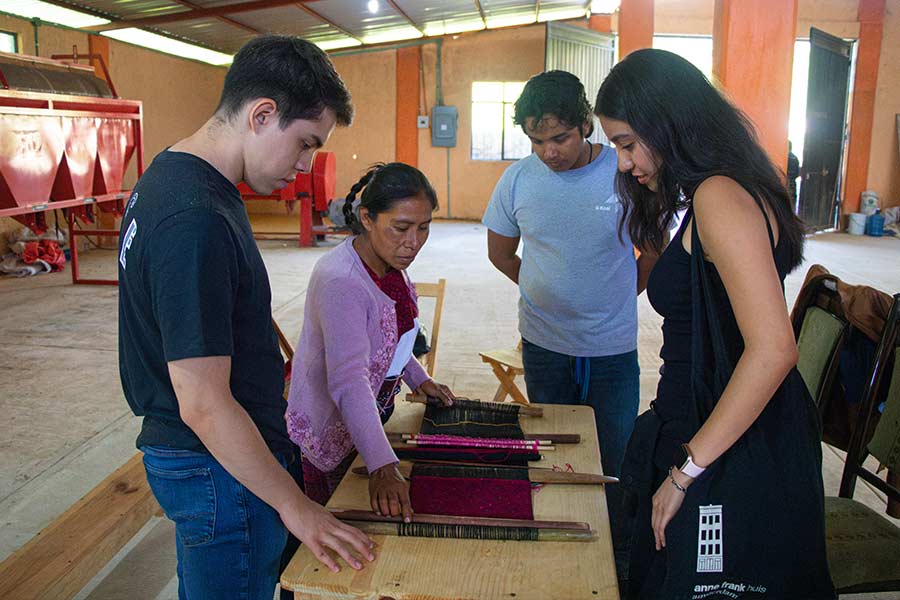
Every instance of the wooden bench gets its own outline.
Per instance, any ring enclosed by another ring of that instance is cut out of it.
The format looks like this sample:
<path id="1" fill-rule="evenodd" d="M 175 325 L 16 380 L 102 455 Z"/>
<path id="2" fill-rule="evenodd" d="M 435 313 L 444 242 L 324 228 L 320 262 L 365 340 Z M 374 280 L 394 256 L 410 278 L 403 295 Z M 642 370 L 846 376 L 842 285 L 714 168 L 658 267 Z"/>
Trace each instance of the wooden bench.
<path id="1" fill-rule="evenodd" d="M 74 597 L 148 521 L 160 509 L 147 483 L 142 460 L 142 454 L 138 453 L 52 522 L 21 548 L 0 564 L 0 597 L 19 600 L 40 599 L 65 599 Z"/>

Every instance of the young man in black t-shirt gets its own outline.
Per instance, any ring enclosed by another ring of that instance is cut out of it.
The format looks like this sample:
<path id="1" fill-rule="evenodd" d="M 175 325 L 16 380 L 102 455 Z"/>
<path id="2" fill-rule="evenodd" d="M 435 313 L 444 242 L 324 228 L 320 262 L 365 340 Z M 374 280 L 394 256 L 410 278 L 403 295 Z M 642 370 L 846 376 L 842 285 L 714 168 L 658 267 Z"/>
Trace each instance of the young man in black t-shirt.
<path id="1" fill-rule="evenodd" d="M 314 155 L 338 125 L 349 125 L 353 115 L 350 95 L 324 52 L 297 37 L 265 36 L 252 40 L 239 51 L 227 74 L 218 110 L 198 131 L 159 154 L 134 188 L 122 224 L 119 255 L 119 353 L 121 380 L 128 404 L 144 421 L 136 444 L 143 452 L 148 481 L 165 514 L 176 523 L 180 598 L 271 597 L 279 572 L 279 561 L 289 529 L 332 571 L 339 568 L 325 548 L 334 550 L 356 569 L 362 566 L 355 553 L 372 561 L 371 542 L 363 533 L 334 519 L 325 509 L 306 498 L 285 469 L 292 455 L 284 418 L 283 365 L 271 319 L 271 293 L 266 269 L 252 235 L 246 211 L 235 184 L 243 180 L 260 195 L 288 186 L 299 171 L 308 171 Z"/>

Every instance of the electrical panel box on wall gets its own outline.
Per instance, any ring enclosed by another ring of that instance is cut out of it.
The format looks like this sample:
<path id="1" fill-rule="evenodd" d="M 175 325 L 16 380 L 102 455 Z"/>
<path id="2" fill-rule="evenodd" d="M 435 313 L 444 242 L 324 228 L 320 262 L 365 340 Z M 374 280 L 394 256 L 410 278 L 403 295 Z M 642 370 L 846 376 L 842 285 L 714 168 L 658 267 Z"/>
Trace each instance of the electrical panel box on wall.
<path id="1" fill-rule="evenodd" d="M 456 106 L 435 106 L 432 110 L 432 116 L 431 120 L 432 124 L 432 145 L 439 147 L 456 147 L 458 111 Z"/>
<path id="2" fill-rule="evenodd" d="M 427 129 L 429 126 L 429 117 L 426 115 L 417 115 L 417 129 Z"/>

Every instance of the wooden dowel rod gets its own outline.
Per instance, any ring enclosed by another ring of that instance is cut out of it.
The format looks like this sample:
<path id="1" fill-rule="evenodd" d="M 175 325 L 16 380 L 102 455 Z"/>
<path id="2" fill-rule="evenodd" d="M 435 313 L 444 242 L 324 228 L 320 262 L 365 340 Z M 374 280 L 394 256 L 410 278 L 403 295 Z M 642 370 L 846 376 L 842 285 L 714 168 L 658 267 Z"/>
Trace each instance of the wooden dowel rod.
<path id="1" fill-rule="evenodd" d="M 439 515 L 431 514 L 417 513 L 412 516 L 412 523 L 447 525 L 460 525 L 506 527 L 528 527 L 542 529 L 558 529 L 584 531 L 590 531 L 590 526 L 583 522 L 528 520 L 479 517 Z M 329 509 L 334 516 L 342 520 L 350 520 L 374 522 L 403 523 L 403 518 L 398 516 L 380 515 L 372 511 L 353 509 L 333 509 Z"/>
<path id="2" fill-rule="evenodd" d="M 581 442 L 581 438 L 580 434 L 565 434 L 543 433 L 536 433 L 532 434 L 526 433 L 524 437 L 527 440 L 539 439 L 540 440 L 546 440 L 555 444 L 578 444 Z"/>
<path id="3" fill-rule="evenodd" d="M 537 536 L 537 541 L 554 542 L 588 542 L 593 540 L 595 536 L 593 531 L 584 531 L 561 529 L 538 529 Z M 344 520 L 344 522 L 362 531 L 368 535 L 391 535 L 395 536 L 399 535 L 399 523 Z"/>
<path id="4" fill-rule="evenodd" d="M 461 444 L 422 442 L 415 440 L 405 440 L 403 443 L 409 446 L 417 447 L 456 448 L 495 450 L 518 450 L 555 451 L 555 447 L 548 445 L 526 445 L 509 447 L 500 445 L 481 444 L 483 445 L 459 443 Z"/>
<path id="5" fill-rule="evenodd" d="M 549 469 L 529 468 L 528 473 L 529 480 L 533 483 L 552 484 L 589 485 L 615 484 L 619 482 L 618 478 L 609 476 L 585 473 L 554 471 Z M 405 477 L 409 478 L 412 470 L 412 464 L 402 460 L 398 467 L 400 471 Z M 351 470 L 356 475 L 368 477 L 368 470 L 364 467 L 356 467 Z M 473 466 L 465 463 L 444 462 L 434 461 L 438 464 L 444 464 L 456 466 Z M 523 467 L 506 467 L 510 468 L 525 468 Z"/>
<path id="6" fill-rule="evenodd" d="M 579 443 L 570 441 L 557 441 L 557 439 L 570 440 L 573 438 L 564 433 L 563 436 L 554 436 L 552 433 L 545 436 L 527 435 L 521 440 L 514 438 L 470 436 L 451 436 L 455 438 L 461 438 L 466 441 L 470 440 L 480 442 L 490 443 L 493 440 L 502 440 L 504 443 L 509 441 L 535 443 L 539 445 L 552 445 L 555 443 Z M 387 432 L 388 440 L 395 441 L 416 440 L 423 444 L 433 440 L 433 438 L 429 438 L 429 434 Z"/>
<path id="7" fill-rule="evenodd" d="M 581 438 L 580 434 L 535 433 L 532 434 L 528 433 L 524 434 L 524 441 L 538 441 L 550 444 L 577 444 L 581 442 Z M 388 439 L 412 439 L 421 434 L 407 432 L 387 432 Z M 481 439 L 488 440 L 492 437 L 478 437 L 474 439 Z M 504 440 L 510 438 L 500 438 Z"/>
<path id="8" fill-rule="evenodd" d="M 601 475 L 585 473 L 564 472 L 540 469 L 533 473 L 529 472 L 529 480 L 534 483 L 590 485 L 618 483 L 618 478 Z"/>

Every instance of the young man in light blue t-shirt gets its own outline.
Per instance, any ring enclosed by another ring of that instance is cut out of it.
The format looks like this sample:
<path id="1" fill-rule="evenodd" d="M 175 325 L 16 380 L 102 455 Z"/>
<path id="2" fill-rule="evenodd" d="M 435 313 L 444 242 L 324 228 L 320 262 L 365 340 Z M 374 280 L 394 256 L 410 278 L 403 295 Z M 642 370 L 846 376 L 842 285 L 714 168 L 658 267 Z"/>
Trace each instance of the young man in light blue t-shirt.
<path id="1" fill-rule="evenodd" d="M 533 154 L 508 167 L 496 186 L 482 221 L 488 228 L 489 260 L 520 288 L 519 319 L 526 386 L 530 401 L 538 403 L 589 405 L 594 409 L 604 473 L 618 476 L 639 403 L 639 368 L 637 358 L 637 294 L 643 291 L 655 258 L 643 255 L 637 261 L 627 228 L 621 226 L 623 208 L 613 188 L 617 162 L 613 148 L 587 141 L 593 130 L 591 111 L 582 83 L 573 74 L 554 70 L 531 78 L 515 105 L 515 123 L 522 126 L 532 143 Z M 624 513 L 619 485 L 610 486 L 606 490 L 619 579 L 626 579 L 630 524 Z M 516 253 L 521 239 L 521 259 Z"/>

